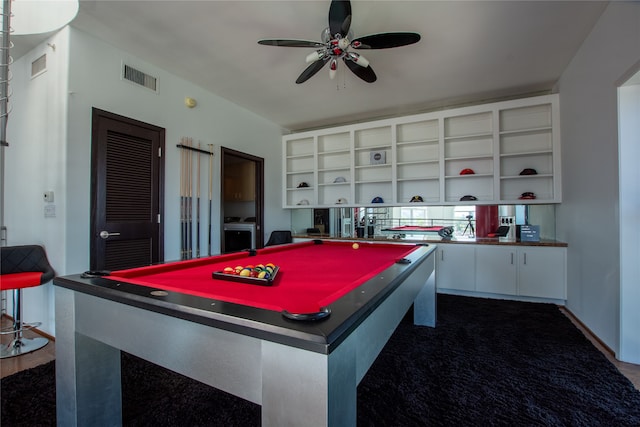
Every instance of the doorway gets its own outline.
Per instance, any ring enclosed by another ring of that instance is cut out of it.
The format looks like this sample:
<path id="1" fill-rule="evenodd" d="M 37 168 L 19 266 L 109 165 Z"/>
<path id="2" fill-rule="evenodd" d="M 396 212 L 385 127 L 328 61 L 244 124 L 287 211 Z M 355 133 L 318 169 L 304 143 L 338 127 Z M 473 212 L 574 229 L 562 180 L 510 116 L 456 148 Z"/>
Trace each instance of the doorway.
<path id="1" fill-rule="evenodd" d="M 162 156 L 165 144 L 165 129 L 94 108 L 92 112 L 91 210 L 90 265 L 91 270 L 114 270 L 142 266 L 164 261 L 163 209 L 164 205 L 164 161 Z"/>
<path id="2" fill-rule="evenodd" d="M 264 247 L 263 217 L 264 195 L 264 159 L 259 157 L 224 147 L 221 147 L 221 193 L 222 197 L 221 210 L 221 240 L 220 245 L 222 253 L 226 253 L 249 249 L 258 249 Z"/>

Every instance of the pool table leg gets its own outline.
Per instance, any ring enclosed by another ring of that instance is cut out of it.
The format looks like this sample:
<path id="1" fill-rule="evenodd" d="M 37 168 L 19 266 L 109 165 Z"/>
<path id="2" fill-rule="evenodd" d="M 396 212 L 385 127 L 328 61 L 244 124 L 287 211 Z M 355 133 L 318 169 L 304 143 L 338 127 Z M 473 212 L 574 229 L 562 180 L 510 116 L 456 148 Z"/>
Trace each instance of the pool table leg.
<path id="1" fill-rule="evenodd" d="M 436 279 L 435 256 L 431 256 L 423 262 L 426 263 L 430 272 L 429 277 L 427 278 L 423 287 L 417 296 L 414 302 L 414 324 L 417 325 L 435 327 L 436 325 L 437 311 L 437 300 Z"/>
<path id="2" fill-rule="evenodd" d="M 120 425 L 122 421 L 121 400 L 120 350 L 112 347 L 76 332 L 75 292 L 61 287 L 55 287 L 56 321 L 56 406 L 57 426 L 81 426 Z M 96 384 L 102 385 L 98 390 Z"/>
<path id="3" fill-rule="evenodd" d="M 329 355 L 317 353 L 266 341 L 262 345 L 262 426 L 334 426 L 339 425 L 356 426 L 357 391 L 356 368 L 356 351 L 353 340 L 347 340 Z"/>

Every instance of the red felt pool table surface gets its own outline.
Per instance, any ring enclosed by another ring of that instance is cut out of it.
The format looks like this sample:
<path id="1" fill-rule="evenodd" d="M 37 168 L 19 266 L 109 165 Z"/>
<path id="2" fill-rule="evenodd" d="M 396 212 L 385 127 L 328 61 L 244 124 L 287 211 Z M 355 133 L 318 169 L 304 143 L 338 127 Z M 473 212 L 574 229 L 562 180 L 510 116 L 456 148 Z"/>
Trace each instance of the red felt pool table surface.
<path id="1" fill-rule="evenodd" d="M 152 288 L 183 293 L 270 310 L 281 311 L 285 310 L 294 313 L 313 313 L 330 304 L 417 249 L 415 245 L 360 242 L 358 250 L 352 247 L 353 242 L 323 241 L 320 245 L 313 241 L 257 249 L 255 256 L 248 256 L 248 252 L 243 252 L 112 272 L 108 279 L 146 286 Z M 212 273 L 221 271 L 226 267 L 254 265 L 271 263 L 279 267 L 279 271 L 271 287 L 212 278 Z"/>

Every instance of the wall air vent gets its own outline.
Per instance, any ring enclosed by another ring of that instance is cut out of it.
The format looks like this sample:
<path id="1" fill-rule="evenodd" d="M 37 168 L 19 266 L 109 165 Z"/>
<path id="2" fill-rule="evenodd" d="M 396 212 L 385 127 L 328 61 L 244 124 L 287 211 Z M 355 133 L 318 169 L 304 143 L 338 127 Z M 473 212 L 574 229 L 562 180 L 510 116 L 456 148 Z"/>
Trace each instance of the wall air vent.
<path id="1" fill-rule="evenodd" d="M 124 79 L 154 91 L 157 92 L 157 78 L 145 73 L 130 66 L 126 64 L 123 64 L 123 72 L 122 76 Z"/>
<path id="2" fill-rule="evenodd" d="M 46 54 L 44 54 L 32 62 L 31 67 L 31 77 L 33 78 L 46 71 Z"/>

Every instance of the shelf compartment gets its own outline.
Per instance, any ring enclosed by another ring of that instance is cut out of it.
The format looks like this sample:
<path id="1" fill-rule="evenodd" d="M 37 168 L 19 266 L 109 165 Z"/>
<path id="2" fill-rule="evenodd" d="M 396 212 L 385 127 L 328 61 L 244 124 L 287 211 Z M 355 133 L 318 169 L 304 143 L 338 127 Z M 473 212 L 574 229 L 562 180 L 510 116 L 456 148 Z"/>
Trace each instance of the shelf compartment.
<path id="1" fill-rule="evenodd" d="M 500 152 L 503 154 L 515 154 L 545 151 L 551 151 L 553 148 L 552 132 L 550 128 L 541 128 L 533 130 L 505 133 L 500 135 Z"/>
<path id="2" fill-rule="evenodd" d="M 423 180 L 413 180 L 399 181 L 397 185 L 397 203 L 402 204 L 409 204 L 413 196 L 421 196 L 425 203 L 436 203 L 440 201 L 440 190 L 439 181 L 436 179 L 425 179 Z"/>
<path id="3" fill-rule="evenodd" d="M 354 147 L 357 149 L 381 147 L 382 146 L 390 146 L 392 141 L 391 126 L 384 126 L 368 129 L 363 129 L 355 131 L 354 138 Z"/>
<path id="4" fill-rule="evenodd" d="M 537 174 L 532 176 L 525 176 L 512 179 L 502 179 L 500 182 L 500 196 L 501 200 L 516 201 L 525 192 L 532 192 L 536 195 L 536 199 L 524 200 L 519 202 L 527 204 L 546 201 L 551 201 L 554 199 L 553 184 L 553 176 L 549 175 L 541 176 Z"/>
<path id="5" fill-rule="evenodd" d="M 313 186 L 313 173 L 288 173 L 286 179 L 286 187 L 289 191 L 289 189 L 297 189 L 298 185 L 303 182 L 307 183 L 309 186 Z M 301 187 L 304 189 L 309 187 Z"/>
<path id="6" fill-rule="evenodd" d="M 360 167 L 355 169 L 355 182 L 377 182 L 392 181 L 392 169 L 390 165 L 383 165 L 381 166 Z"/>
<path id="7" fill-rule="evenodd" d="M 531 154 L 523 156 L 502 156 L 500 159 L 500 173 L 501 177 L 518 177 L 521 171 L 527 168 L 535 169 L 539 175 L 551 175 L 554 173 L 553 168 L 553 157 L 550 152 L 546 153 Z M 533 176 L 534 177 L 538 175 L 528 175 L 529 177 Z"/>
<path id="8" fill-rule="evenodd" d="M 391 149 L 374 149 L 372 150 L 359 150 L 355 152 L 355 161 L 354 163 L 356 167 L 381 166 L 390 166 L 392 162 L 391 153 Z M 384 153 L 384 163 L 375 164 L 371 156 L 375 153 Z"/>
<path id="9" fill-rule="evenodd" d="M 374 183 L 364 183 L 356 184 L 355 196 L 356 196 L 355 202 L 359 205 L 369 205 L 374 206 L 377 204 L 372 204 L 372 200 L 376 197 L 381 197 L 385 203 L 389 203 L 393 202 L 392 197 L 392 186 L 390 182 L 385 182 L 383 183 L 378 182 Z"/>
<path id="10" fill-rule="evenodd" d="M 439 157 L 439 144 L 413 144 L 409 145 L 396 145 L 396 161 L 400 163 L 416 161 L 437 161 Z"/>
<path id="11" fill-rule="evenodd" d="M 286 206 L 297 206 L 303 200 L 307 200 L 309 203 L 309 205 L 314 205 L 314 192 L 312 188 L 305 188 L 303 189 L 287 190 L 286 195 Z M 307 206 L 305 205 L 299 205 L 302 206 Z"/>
<path id="12" fill-rule="evenodd" d="M 491 135 L 493 130 L 492 125 L 492 111 L 473 114 L 444 118 L 444 133 L 445 138 L 469 137 L 469 136 L 486 134 Z"/>
<path id="13" fill-rule="evenodd" d="M 446 160 L 444 174 L 447 177 L 451 177 L 456 176 L 472 178 L 478 175 L 482 175 L 493 174 L 494 172 L 493 157 L 479 157 L 477 158 L 472 158 L 450 159 Z M 475 175 L 460 175 L 461 170 L 471 168 L 475 173 Z"/>
<path id="14" fill-rule="evenodd" d="M 550 103 L 541 104 L 517 108 L 501 110 L 499 114 L 500 124 L 500 132 L 517 131 L 538 128 L 550 128 L 552 125 L 552 120 L 551 113 L 552 107 Z"/>
<path id="15" fill-rule="evenodd" d="M 489 156 L 493 154 L 493 135 L 476 135 L 474 136 L 445 140 L 444 149 L 444 154 L 445 158 L 455 158 L 481 156 Z"/>
<path id="16" fill-rule="evenodd" d="M 323 135 L 318 136 L 317 149 L 319 153 L 325 152 L 340 151 L 349 151 L 351 144 L 351 138 L 349 132 L 342 132 L 342 133 Z"/>
<path id="17" fill-rule="evenodd" d="M 315 169 L 314 158 L 312 157 L 306 156 L 301 158 L 288 158 L 286 161 L 287 166 L 286 167 L 287 173 L 301 173 L 313 171 Z"/>
<path id="18" fill-rule="evenodd" d="M 396 171 L 396 176 L 398 180 L 434 178 L 438 180 L 439 174 L 439 162 L 413 162 L 411 163 L 407 163 L 397 164 Z"/>
<path id="19" fill-rule="evenodd" d="M 494 192 L 493 176 L 477 176 L 472 179 L 464 179 L 446 178 L 445 181 L 445 202 L 459 202 L 461 197 L 468 195 L 475 196 L 478 200 L 470 203 L 474 203 L 494 200 Z"/>
<path id="20" fill-rule="evenodd" d="M 313 156 L 314 150 L 314 141 L 312 136 L 307 138 L 291 140 L 286 141 L 286 157 Z"/>
<path id="21" fill-rule="evenodd" d="M 350 167 L 350 157 L 348 153 L 338 152 L 332 153 L 326 153 L 318 156 L 318 163 L 317 167 L 321 170 L 334 169 L 342 169 L 340 168 L 349 169 Z"/>
<path id="22" fill-rule="evenodd" d="M 438 120 L 430 120 L 426 121 L 422 121 L 410 123 L 406 123 L 398 124 L 396 128 L 397 130 L 397 140 L 398 144 L 405 143 L 418 143 L 432 141 L 438 142 Z"/>
<path id="23" fill-rule="evenodd" d="M 350 169 L 331 169 L 329 170 L 324 170 L 318 171 L 318 185 L 350 185 Z M 338 183 L 334 182 L 336 178 L 340 177 L 344 178 L 347 181 Z"/>
<path id="24" fill-rule="evenodd" d="M 337 201 L 340 199 L 344 199 L 347 200 L 347 203 L 351 203 L 350 194 L 351 194 L 349 186 L 320 186 L 318 189 L 318 205 L 337 205 Z"/>

